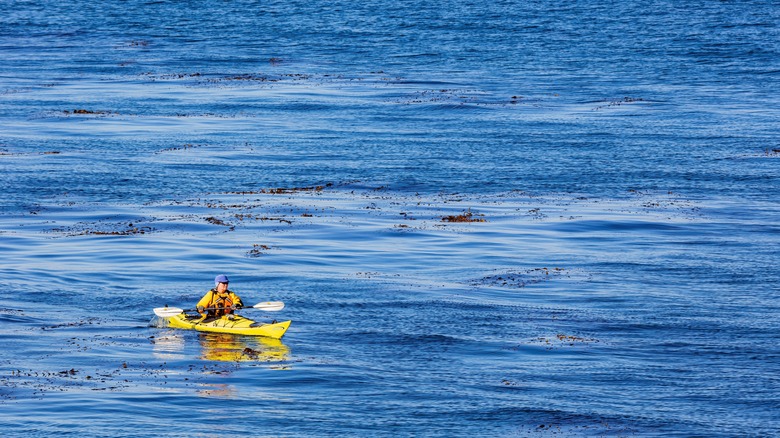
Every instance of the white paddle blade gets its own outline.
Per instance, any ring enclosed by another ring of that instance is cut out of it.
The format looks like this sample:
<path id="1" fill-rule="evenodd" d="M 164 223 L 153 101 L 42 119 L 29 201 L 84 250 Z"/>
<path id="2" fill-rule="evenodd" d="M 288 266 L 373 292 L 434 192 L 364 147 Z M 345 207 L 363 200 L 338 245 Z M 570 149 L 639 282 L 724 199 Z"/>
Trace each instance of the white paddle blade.
<path id="1" fill-rule="evenodd" d="M 283 309 L 285 305 L 282 301 L 276 301 L 274 302 L 264 302 L 256 304 L 251 307 L 258 309 L 266 311 L 279 311 Z"/>
<path id="2" fill-rule="evenodd" d="M 163 307 L 159 308 L 154 308 L 153 310 L 155 314 L 159 317 L 170 317 L 178 315 L 182 313 L 183 309 L 172 307 Z"/>

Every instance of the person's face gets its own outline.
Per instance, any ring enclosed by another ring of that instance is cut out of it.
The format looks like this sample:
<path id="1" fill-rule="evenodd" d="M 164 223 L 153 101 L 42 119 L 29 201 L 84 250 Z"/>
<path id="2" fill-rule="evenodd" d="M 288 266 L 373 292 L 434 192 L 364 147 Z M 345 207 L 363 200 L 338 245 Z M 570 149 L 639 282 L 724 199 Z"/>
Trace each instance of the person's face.
<path id="1" fill-rule="evenodd" d="M 222 293 L 224 293 L 228 288 L 228 283 L 219 283 L 217 286 L 217 292 Z"/>

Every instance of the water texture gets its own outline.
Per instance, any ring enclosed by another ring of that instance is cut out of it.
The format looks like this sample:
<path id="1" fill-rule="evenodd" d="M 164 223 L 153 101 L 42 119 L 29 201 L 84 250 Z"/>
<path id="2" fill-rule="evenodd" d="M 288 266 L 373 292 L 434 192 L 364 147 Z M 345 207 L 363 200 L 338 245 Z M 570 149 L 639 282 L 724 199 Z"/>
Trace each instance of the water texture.
<path id="1" fill-rule="evenodd" d="M 248 436 L 770 436 L 780 434 L 780 349 L 775 341 L 780 322 L 780 170 L 780 7 L 773 2 L 469 2 L 199 1 L 54 2 L 0 1 L 0 341 L 0 432 L 16 436 Z M 247 304 L 277 299 L 287 304 L 282 312 L 243 311 L 248 317 L 294 321 L 282 341 L 171 330 L 151 310 L 162 305 L 191 308 L 221 272 Z"/>

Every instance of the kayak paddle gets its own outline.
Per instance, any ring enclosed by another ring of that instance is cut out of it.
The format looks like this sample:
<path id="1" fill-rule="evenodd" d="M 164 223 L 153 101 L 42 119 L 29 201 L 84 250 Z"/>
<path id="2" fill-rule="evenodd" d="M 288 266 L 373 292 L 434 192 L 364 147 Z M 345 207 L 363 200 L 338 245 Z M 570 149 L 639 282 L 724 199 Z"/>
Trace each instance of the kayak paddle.
<path id="1" fill-rule="evenodd" d="M 154 308 L 153 311 L 159 317 L 170 317 L 178 315 L 184 312 L 197 311 L 197 309 L 184 309 L 173 307 L 169 307 Z M 266 311 L 278 311 L 283 309 L 285 305 L 280 301 L 273 302 L 261 302 L 249 307 L 245 306 L 236 309 L 250 309 L 254 308 Z M 220 310 L 224 308 L 207 308 L 203 310 Z"/>

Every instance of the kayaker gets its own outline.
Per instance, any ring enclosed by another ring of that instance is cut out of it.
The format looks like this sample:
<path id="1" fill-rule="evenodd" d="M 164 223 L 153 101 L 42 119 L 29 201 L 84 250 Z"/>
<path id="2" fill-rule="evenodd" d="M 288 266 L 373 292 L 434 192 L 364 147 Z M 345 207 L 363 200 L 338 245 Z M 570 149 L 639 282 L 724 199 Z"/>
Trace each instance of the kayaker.
<path id="1" fill-rule="evenodd" d="M 227 314 L 232 314 L 234 309 L 242 307 L 243 303 L 238 295 L 228 289 L 229 280 L 226 275 L 222 274 L 215 277 L 215 287 L 207 292 L 196 305 L 197 310 L 201 315 L 205 315 L 209 317 L 221 317 Z"/>

